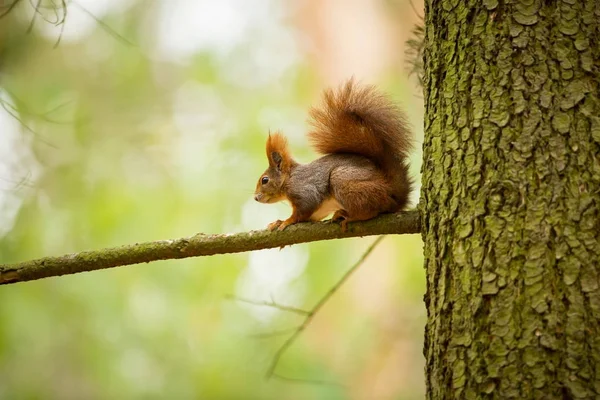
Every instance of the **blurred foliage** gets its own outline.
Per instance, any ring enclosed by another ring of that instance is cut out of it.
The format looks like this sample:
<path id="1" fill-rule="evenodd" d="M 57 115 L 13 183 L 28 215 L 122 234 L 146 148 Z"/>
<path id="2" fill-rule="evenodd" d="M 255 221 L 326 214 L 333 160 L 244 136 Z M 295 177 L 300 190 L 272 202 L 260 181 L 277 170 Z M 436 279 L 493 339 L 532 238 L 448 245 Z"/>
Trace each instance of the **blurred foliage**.
<path id="1" fill-rule="evenodd" d="M 229 0 L 232 21 L 245 15 L 244 30 L 226 43 L 217 41 L 176 55 L 160 50 L 175 28 L 164 20 L 186 2 L 130 1 L 91 7 L 93 2 L 71 2 L 65 26 L 55 26 L 39 17 L 30 31 L 33 3 L 25 2 L 0 21 L 0 98 L 6 110 L 0 109 L 0 135 L 2 139 L 0 178 L 0 263 L 149 240 L 186 236 L 197 232 L 214 233 L 257 229 L 289 212 L 287 205 L 260 205 L 251 200 L 255 182 L 265 166 L 264 142 L 267 129 L 283 129 L 300 161 L 314 157 L 304 138 L 306 108 L 315 101 L 322 86 L 314 69 L 293 44 L 300 34 L 285 22 L 292 12 L 273 0 L 250 4 Z M 347 399 L 420 399 L 423 394 L 422 340 L 425 312 L 421 297 L 425 289 L 419 236 L 388 237 L 315 319 L 312 325 L 283 357 L 276 372 L 286 377 L 337 382 L 344 387 L 264 379 L 266 368 L 285 336 L 259 338 L 254 335 L 295 327 L 300 317 L 271 309 L 225 300 L 227 293 L 310 308 L 363 252 L 373 238 L 332 241 L 245 254 L 160 262 L 7 286 L 0 289 L 0 399 L 206 398 L 211 399 Z M 403 103 L 413 103 L 404 73 L 391 73 L 384 87 Z"/>

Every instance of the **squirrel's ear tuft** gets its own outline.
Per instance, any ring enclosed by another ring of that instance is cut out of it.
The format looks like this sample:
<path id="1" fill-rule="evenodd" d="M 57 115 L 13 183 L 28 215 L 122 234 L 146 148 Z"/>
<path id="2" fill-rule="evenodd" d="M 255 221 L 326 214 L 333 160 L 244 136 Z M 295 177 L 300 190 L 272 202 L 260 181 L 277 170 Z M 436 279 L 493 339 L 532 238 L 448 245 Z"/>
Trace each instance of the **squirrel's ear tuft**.
<path id="1" fill-rule="evenodd" d="M 288 150 L 287 140 L 284 136 L 277 132 L 275 133 L 269 133 L 266 147 L 266 151 L 270 166 L 275 166 L 280 172 L 288 173 L 291 165 L 291 157 Z"/>

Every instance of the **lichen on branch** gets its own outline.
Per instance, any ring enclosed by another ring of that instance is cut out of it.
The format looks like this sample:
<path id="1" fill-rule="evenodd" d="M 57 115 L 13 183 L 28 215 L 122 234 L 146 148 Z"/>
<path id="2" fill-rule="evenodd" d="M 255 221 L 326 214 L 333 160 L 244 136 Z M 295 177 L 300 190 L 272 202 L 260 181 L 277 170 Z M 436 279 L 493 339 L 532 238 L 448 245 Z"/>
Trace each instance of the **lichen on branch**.
<path id="1" fill-rule="evenodd" d="M 244 252 L 248 251 L 282 247 L 295 244 L 326 240 L 377 235 L 420 233 L 420 221 L 418 212 L 411 211 L 383 215 L 367 221 L 350 223 L 346 232 L 341 231 L 339 224 L 330 222 L 302 223 L 290 226 L 283 231 L 270 232 L 266 230 L 253 231 L 231 234 L 217 234 L 213 235 L 197 234 L 193 236 L 179 239 L 155 241 L 82 252 L 53 257 L 47 257 L 19 263 L 0 265 L 0 284 L 7 284 L 110 268 L 162 260 Z"/>

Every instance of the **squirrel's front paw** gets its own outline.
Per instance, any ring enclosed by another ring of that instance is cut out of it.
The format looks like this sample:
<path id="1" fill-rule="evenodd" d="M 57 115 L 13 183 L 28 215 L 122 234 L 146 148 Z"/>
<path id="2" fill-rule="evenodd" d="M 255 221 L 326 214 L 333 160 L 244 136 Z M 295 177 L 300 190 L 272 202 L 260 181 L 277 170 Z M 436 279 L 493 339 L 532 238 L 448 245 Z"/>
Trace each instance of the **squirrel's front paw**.
<path id="1" fill-rule="evenodd" d="M 293 221 L 288 219 L 288 220 L 282 222 L 280 226 L 279 224 L 278 230 L 280 231 L 284 230 L 287 226 L 292 225 L 294 223 Z"/>
<path id="2" fill-rule="evenodd" d="M 270 231 L 272 231 L 280 227 L 281 224 L 282 226 L 283 221 L 281 220 L 277 220 L 273 222 L 269 224 L 268 223 L 267 229 Z"/>

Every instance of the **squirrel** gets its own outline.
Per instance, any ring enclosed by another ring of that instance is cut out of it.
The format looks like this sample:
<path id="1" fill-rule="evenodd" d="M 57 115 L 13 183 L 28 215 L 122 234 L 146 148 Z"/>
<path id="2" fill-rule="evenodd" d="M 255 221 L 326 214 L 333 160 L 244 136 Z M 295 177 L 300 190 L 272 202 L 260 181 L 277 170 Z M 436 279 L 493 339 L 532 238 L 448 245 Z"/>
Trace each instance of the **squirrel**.
<path id="1" fill-rule="evenodd" d="M 262 203 L 273 203 L 286 200 L 292 205 L 292 215 L 284 221 L 278 220 L 268 225 L 270 231 L 277 229 L 282 230 L 294 223 L 321 220 L 333 212 L 332 221 L 341 221 L 341 231 L 346 231 L 348 222 L 371 219 L 380 214 L 400 211 L 406 206 L 413 184 L 408 174 L 407 157 L 412 148 L 412 136 L 407 126 L 405 116 L 398 107 L 372 85 L 357 85 L 352 78 L 336 89 L 325 89 L 323 97 L 324 103 L 321 108 L 312 107 L 309 111 L 309 123 L 313 129 L 307 135 L 312 147 L 323 156 L 307 164 L 298 164 L 290 154 L 286 138 L 280 132 L 270 133 L 265 146 L 269 166 L 256 183 L 255 200 Z"/>

